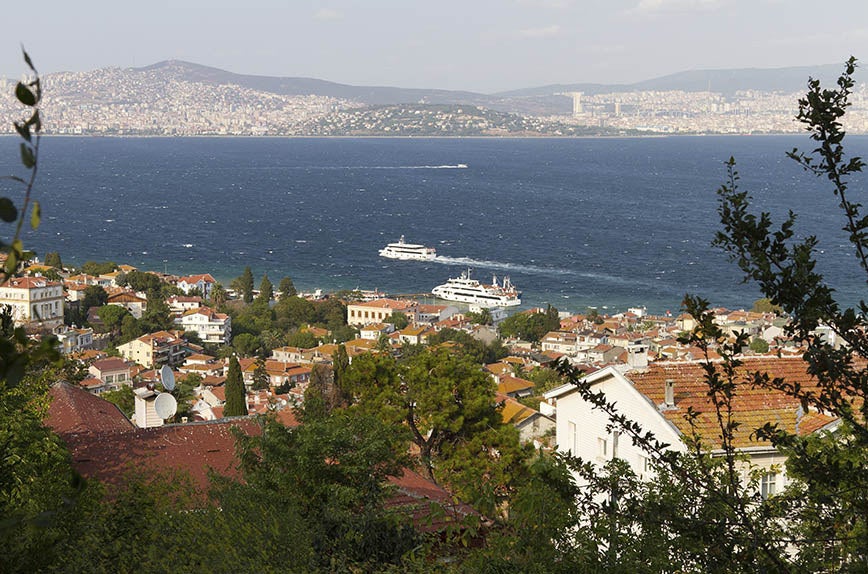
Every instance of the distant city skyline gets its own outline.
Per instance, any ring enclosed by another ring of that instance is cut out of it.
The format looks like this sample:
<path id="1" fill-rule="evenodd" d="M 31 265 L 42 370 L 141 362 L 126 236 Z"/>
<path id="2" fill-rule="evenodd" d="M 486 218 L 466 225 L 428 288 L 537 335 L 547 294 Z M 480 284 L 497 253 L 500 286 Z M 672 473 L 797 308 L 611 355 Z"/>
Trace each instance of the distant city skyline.
<path id="1" fill-rule="evenodd" d="M 514 0 L 498 2 L 413 2 L 390 0 L 317 2 L 313 0 L 282 2 L 274 0 L 156 2 L 133 4 L 101 0 L 84 0 L 73 3 L 49 0 L 31 14 L 18 9 L 17 20 L 8 23 L 0 45 L 0 74 L 15 79 L 25 70 L 19 54 L 23 43 L 42 72 L 83 71 L 106 67 L 139 67 L 170 59 L 185 60 L 238 73 L 290 77 L 310 77 L 346 84 L 450 89 L 488 93 L 560 83 L 630 83 L 687 70 L 803 66 L 842 62 L 851 55 L 868 60 L 868 4 L 862 0 L 826 1 L 818 17 L 816 3 L 805 0 Z"/>

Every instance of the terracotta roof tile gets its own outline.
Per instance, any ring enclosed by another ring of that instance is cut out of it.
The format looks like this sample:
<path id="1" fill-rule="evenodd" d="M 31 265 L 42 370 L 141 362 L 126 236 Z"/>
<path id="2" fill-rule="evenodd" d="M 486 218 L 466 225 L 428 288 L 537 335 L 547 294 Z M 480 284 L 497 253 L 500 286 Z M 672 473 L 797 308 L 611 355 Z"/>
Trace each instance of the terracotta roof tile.
<path id="1" fill-rule="evenodd" d="M 690 434 L 692 429 L 684 417 L 690 407 L 699 414 L 695 422 L 697 432 L 707 441 L 718 443 L 720 432 L 713 406 L 709 397 L 701 362 L 655 362 L 643 371 L 630 371 L 627 376 L 634 384 L 635 388 L 657 405 L 664 403 L 666 380 L 674 381 L 675 409 L 663 409 L 662 414 L 683 433 Z M 799 401 L 779 391 L 755 387 L 744 382 L 738 386 L 733 403 L 733 415 L 735 420 L 741 424 L 735 435 L 735 446 L 743 447 L 763 445 L 750 438 L 753 431 L 767 423 L 777 423 L 785 430 L 805 434 L 816 430 L 836 419 L 814 412 L 802 413 Z M 763 357 L 755 359 L 745 358 L 743 366 L 738 371 L 738 381 L 744 381 L 748 372 L 756 371 L 765 372 L 774 377 L 784 377 L 787 381 L 800 383 L 803 389 L 816 388 L 816 380 L 806 372 L 806 363 L 800 358 L 778 358 Z"/>

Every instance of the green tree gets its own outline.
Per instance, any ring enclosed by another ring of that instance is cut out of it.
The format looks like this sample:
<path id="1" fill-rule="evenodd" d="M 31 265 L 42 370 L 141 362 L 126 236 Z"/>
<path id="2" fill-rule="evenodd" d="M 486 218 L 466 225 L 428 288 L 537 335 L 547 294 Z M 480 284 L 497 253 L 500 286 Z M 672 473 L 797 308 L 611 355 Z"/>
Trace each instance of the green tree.
<path id="1" fill-rule="evenodd" d="M 92 307 L 101 307 L 106 305 L 108 300 L 108 294 L 101 286 L 95 285 L 89 285 L 85 288 L 83 298 L 80 303 L 80 308 L 82 311 L 84 317 L 86 317 L 89 309 Z"/>
<path id="2" fill-rule="evenodd" d="M 292 429 L 268 420 L 260 436 L 240 437 L 239 444 L 244 484 L 233 485 L 233 489 L 245 489 L 251 492 L 250 500 L 277 500 L 285 509 L 277 513 L 301 517 L 313 548 L 305 570 L 320 571 L 399 571 L 400 558 L 419 543 L 419 538 L 403 517 L 385 510 L 384 502 L 389 492 L 387 477 L 400 475 L 405 459 L 402 454 L 400 437 L 374 417 L 341 412 L 331 415 L 306 419 L 305 425 Z"/>
<path id="3" fill-rule="evenodd" d="M 234 291 L 241 296 L 243 302 L 247 304 L 251 303 L 253 301 L 254 279 L 250 266 L 246 266 L 241 276 L 233 280 L 231 286 Z"/>
<path id="4" fill-rule="evenodd" d="M 752 309 L 753 312 L 762 313 L 772 313 L 781 314 L 782 310 L 780 306 L 773 304 L 767 296 L 762 298 L 758 299 L 754 302 Z"/>
<path id="5" fill-rule="evenodd" d="M 769 350 L 769 343 L 760 337 L 754 337 L 751 341 L 749 346 L 750 350 L 756 353 L 763 354 L 767 353 Z"/>
<path id="6" fill-rule="evenodd" d="M 527 312 L 519 313 L 509 317 L 500 323 L 499 330 L 503 337 L 515 337 L 530 342 L 537 343 L 550 331 L 559 329 L 560 323 L 558 316 L 558 311 L 553 307 L 549 306 L 545 312 Z"/>
<path id="7" fill-rule="evenodd" d="M 224 416 L 242 416 L 248 413 L 247 408 L 246 393 L 241 371 L 240 365 L 237 358 L 234 355 L 230 357 L 227 376 L 225 384 L 225 395 Z"/>
<path id="8" fill-rule="evenodd" d="M 409 325 L 409 320 L 405 313 L 399 312 L 394 312 L 391 316 L 387 317 L 384 321 L 393 325 L 396 330 L 401 330 L 405 328 Z"/>
<path id="9" fill-rule="evenodd" d="M 286 329 L 297 328 L 302 325 L 314 322 L 316 315 L 316 310 L 313 303 L 305 299 L 298 297 L 282 297 L 275 306 L 274 310 L 279 325 Z"/>
<path id="10" fill-rule="evenodd" d="M 418 449 L 423 470 L 432 480 L 448 482 L 463 499 L 472 501 L 491 513 L 496 507 L 522 462 L 523 456 L 515 429 L 503 424 L 494 395 L 494 381 L 471 359 L 445 351 L 423 352 L 398 365 L 391 356 L 363 355 L 355 358 L 342 377 L 342 384 L 356 398 L 354 408 L 377 416 L 388 424 L 409 429 L 412 440 Z"/>
<path id="11" fill-rule="evenodd" d="M 273 297 L 273 286 L 267 275 L 268 274 L 264 274 L 260 284 L 259 292 L 257 298 L 262 301 L 267 305 Z"/>
<path id="12" fill-rule="evenodd" d="M 89 275 L 97 276 L 111 273 L 117 270 L 118 267 L 116 263 L 109 261 L 104 262 L 88 261 L 83 264 L 81 269 L 82 273 Z"/>
<path id="13" fill-rule="evenodd" d="M 52 268 L 43 273 L 43 276 L 47 279 L 51 281 L 62 281 L 63 277 L 60 274 L 56 268 Z"/>
<path id="14" fill-rule="evenodd" d="M 248 357 L 256 355 L 260 349 L 260 341 L 256 336 L 249 333 L 242 333 L 233 337 L 232 346 L 242 357 Z"/>
<path id="15" fill-rule="evenodd" d="M 128 286 L 136 292 L 147 293 L 155 292 L 160 293 L 165 283 L 154 273 L 144 272 L 133 270 L 123 275 L 118 281 L 124 285 Z"/>
<path id="16" fill-rule="evenodd" d="M 253 375 L 253 379 L 252 388 L 255 390 L 267 390 L 270 386 L 270 378 L 267 372 L 265 360 L 260 357 L 256 359 Z"/>
<path id="17" fill-rule="evenodd" d="M 123 319 L 127 316 L 131 316 L 127 309 L 118 305 L 106 305 L 99 308 L 97 312 L 100 319 L 106 328 L 115 336 L 119 335 L 121 332 Z"/>
<path id="18" fill-rule="evenodd" d="M 459 343 L 461 352 L 469 357 L 475 362 L 479 364 L 487 364 L 496 362 L 509 354 L 499 339 L 492 341 L 489 345 L 463 331 L 448 328 L 444 328 L 428 337 L 428 346 L 435 347 L 447 341 Z"/>
<path id="19" fill-rule="evenodd" d="M 280 280 L 278 288 L 282 298 L 287 297 L 293 297 L 297 296 L 297 291 L 291 278 L 286 276 Z"/>
<path id="20" fill-rule="evenodd" d="M 63 265 L 60 256 L 58 252 L 47 252 L 45 256 L 45 265 L 58 269 L 63 270 Z"/>
<path id="21" fill-rule="evenodd" d="M 132 386 L 123 385 L 116 390 L 106 391 L 101 393 L 100 397 L 109 402 L 116 405 L 129 419 L 134 414 L 135 408 L 135 399 Z"/>
<path id="22" fill-rule="evenodd" d="M 217 310 L 221 310 L 225 304 L 227 300 L 227 294 L 225 289 L 219 282 L 212 287 L 211 292 L 211 297 L 209 302 L 212 307 Z"/>
<path id="23" fill-rule="evenodd" d="M 482 308 L 479 312 L 467 312 L 465 316 L 467 320 L 474 324 L 487 325 L 493 325 L 493 320 L 490 309 L 486 308 Z"/>
<path id="24" fill-rule="evenodd" d="M 131 341 L 143 335 L 144 333 L 140 324 L 131 314 L 127 314 L 122 318 L 119 342 L 121 344 Z"/>
<path id="25" fill-rule="evenodd" d="M 174 321 L 171 314 L 171 310 L 159 291 L 153 290 L 147 293 L 147 307 L 140 321 L 142 328 L 147 332 L 154 332 L 164 330 L 169 330 L 175 328 Z"/>
<path id="26" fill-rule="evenodd" d="M 864 365 L 868 355 L 868 305 L 862 300 L 856 308 L 842 307 L 834 297 L 834 290 L 817 270 L 818 237 L 796 232 L 796 215 L 791 212 L 776 228 L 769 213 L 751 214 L 751 195 L 739 189 L 734 159 L 728 162 L 728 181 L 719 189 L 721 229 L 714 240 L 761 290 L 762 294 L 791 318 L 785 330 L 798 343 L 804 346 L 808 372 L 817 378 L 819 389 L 803 389 L 772 373 L 754 372 L 750 384 L 781 391 L 800 400 L 805 407 L 834 415 L 843 422 L 838 432 L 817 436 L 796 436 L 769 423 L 757 432 L 788 455 L 787 467 L 790 476 L 797 479 L 791 496 L 779 498 L 791 504 L 792 544 L 795 549 L 794 568 L 803 571 L 833 570 L 856 571 L 868 561 L 868 426 L 868 370 Z M 854 86 L 855 58 L 850 58 L 834 89 L 823 89 L 818 80 L 810 79 L 806 96 L 800 100 L 797 120 L 804 124 L 816 146 L 808 155 L 796 149 L 786 154 L 808 172 L 828 183 L 860 270 L 868 276 L 868 223 L 850 185 L 866 165 L 860 157 L 847 158 L 843 144 L 846 133 L 842 124 Z M 820 325 L 827 325 L 845 344 L 837 349 L 815 330 Z"/>
<path id="27" fill-rule="evenodd" d="M 310 331 L 304 330 L 297 330 L 287 335 L 287 345 L 304 349 L 309 349 L 318 346 L 318 341 L 314 335 Z"/>

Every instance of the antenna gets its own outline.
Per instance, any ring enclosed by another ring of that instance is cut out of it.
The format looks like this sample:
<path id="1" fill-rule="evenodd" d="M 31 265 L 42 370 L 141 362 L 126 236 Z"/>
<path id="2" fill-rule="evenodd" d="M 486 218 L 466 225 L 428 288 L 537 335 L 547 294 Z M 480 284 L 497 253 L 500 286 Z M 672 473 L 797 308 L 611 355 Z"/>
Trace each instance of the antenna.
<path id="1" fill-rule="evenodd" d="M 157 415 L 164 420 L 171 418 L 177 411 L 177 400 L 169 393 L 159 393 L 154 402 L 154 408 Z"/>
<path id="2" fill-rule="evenodd" d="M 164 365 L 161 370 L 160 373 L 162 384 L 165 390 L 170 392 L 174 390 L 175 386 L 175 378 L 174 374 L 172 370 L 168 365 Z"/>

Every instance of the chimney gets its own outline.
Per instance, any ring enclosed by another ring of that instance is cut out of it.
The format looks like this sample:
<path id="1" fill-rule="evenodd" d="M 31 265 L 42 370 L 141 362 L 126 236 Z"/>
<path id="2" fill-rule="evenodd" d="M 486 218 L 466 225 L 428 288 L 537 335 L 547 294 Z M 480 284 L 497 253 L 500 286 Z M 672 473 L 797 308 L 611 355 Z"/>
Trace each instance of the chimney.
<path id="1" fill-rule="evenodd" d="M 667 379 L 665 383 L 665 395 L 663 407 L 667 408 L 675 408 L 674 387 L 675 383 L 673 379 Z"/>
<path id="2" fill-rule="evenodd" d="M 648 358 L 647 347 L 643 345 L 632 344 L 627 346 L 627 362 L 628 366 L 634 369 L 647 369 L 648 365 Z"/>

